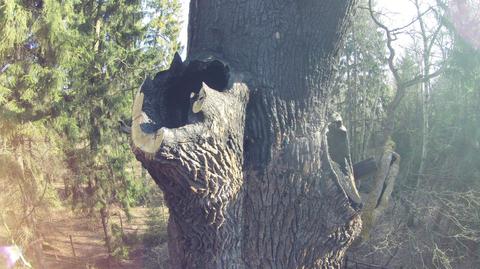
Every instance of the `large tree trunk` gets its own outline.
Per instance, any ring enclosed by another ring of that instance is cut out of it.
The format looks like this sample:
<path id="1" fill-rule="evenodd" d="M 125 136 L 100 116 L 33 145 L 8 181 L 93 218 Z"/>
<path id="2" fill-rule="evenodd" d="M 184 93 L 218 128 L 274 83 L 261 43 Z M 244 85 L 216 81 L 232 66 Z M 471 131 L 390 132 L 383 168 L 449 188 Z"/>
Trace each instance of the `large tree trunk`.
<path id="1" fill-rule="evenodd" d="M 133 150 L 163 191 L 170 211 L 169 232 L 169 250 L 173 268 L 339 268 L 346 249 L 361 229 L 361 222 L 357 211 L 360 201 L 354 183 L 345 127 L 337 116 L 328 124 L 328 100 L 337 54 L 352 4 L 350 0 L 297 1 L 251 0 L 247 1 L 229 0 L 192 0 L 190 7 L 188 57 L 185 64 L 176 56 L 169 70 L 161 72 L 152 80 L 146 80 L 135 100 L 132 127 Z"/>

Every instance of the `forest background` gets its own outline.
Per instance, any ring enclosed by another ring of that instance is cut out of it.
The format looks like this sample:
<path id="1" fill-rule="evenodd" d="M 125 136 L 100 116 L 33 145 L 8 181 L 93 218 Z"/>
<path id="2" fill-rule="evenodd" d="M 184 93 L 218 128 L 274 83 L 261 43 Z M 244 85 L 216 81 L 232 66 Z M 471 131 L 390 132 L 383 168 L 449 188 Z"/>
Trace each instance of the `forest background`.
<path id="1" fill-rule="evenodd" d="M 184 52 L 180 35 L 183 9 L 178 0 L 155 0 L 127 1 L 41 0 L 33 1 L 1 0 L 0 5 L 0 190 L 0 246 L 20 246 L 27 261 L 42 269 L 48 262 L 47 248 L 52 246 L 41 227 L 49 224 L 49 216 L 66 212 L 85 218 L 101 227 L 107 260 L 112 263 L 130 259 L 140 245 L 145 250 L 143 267 L 161 268 L 165 254 L 166 219 L 158 219 L 159 209 L 163 207 L 162 195 L 132 154 L 125 127 L 129 125 L 133 98 L 143 79 L 167 67 L 175 51 Z M 389 191 L 370 209 L 381 212 L 350 250 L 348 258 L 392 268 L 477 268 L 480 264 L 480 50 L 480 3 L 473 1 L 404 1 L 407 13 L 405 23 L 396 23 L 382 5 L 360 1 L 341 53 L 335 97 L 330 106 L 338 108 L 348 129 L 353 163 L 377 155 L 379 137 L 386 134 L 382 127 L 387 119 L 394 119 L 394 128 L 389 135 L 389 146 L 401 156 L 399 175 L 388 186 Z M 115 214 L 124 215 L 126 224 L 133 219 L 132 208 L 150 208 L 146 233 L 126 235 L 112 219 Z M 366 198 L 375 184 L 371 177 L 357 182 L 361 192 Z M 18 261 L 17 266 L 26 266 Z"/>

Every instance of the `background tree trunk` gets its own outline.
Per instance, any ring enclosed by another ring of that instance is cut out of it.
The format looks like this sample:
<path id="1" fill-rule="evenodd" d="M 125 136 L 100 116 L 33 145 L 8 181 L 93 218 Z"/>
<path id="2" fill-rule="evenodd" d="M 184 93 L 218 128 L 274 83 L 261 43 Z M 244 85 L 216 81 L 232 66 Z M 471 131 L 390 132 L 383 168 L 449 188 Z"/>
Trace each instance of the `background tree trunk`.
<path id="1" fill-rule="evenodd" d="M 135 100 L 132 127 L 133 151 L 165 193 L 165 198 L 170 210 L 169 232 L 170 240 L 170 258 L 173 268 L 339 268 L 346 249 L 361 229 L 361 223 L 357 210 L 360 200 L 354 183 L 346 130 L 338 116 L 328 125 L 329 95 L 337 54 L 352 5 L 351 1 L 279 1 L 268 0 L 234 1 L 194 1 L 190 5 L 188 57 L 184 64 L 177 56 L 169 70 L 160 73 L 152 80 L 146 80 Z"/>
<path id="2" fill-rule="evenodd" d="M 113 253 L 112 244 L 112 236 L 110 224 L 110 213 L 108 207 L 108 205 L 105 205 L 101 207 L 100 212 L 101 219 L 103 231 L 104 233 L 105 246 L 106 246 L 109 257 L 109 263 Z"/>

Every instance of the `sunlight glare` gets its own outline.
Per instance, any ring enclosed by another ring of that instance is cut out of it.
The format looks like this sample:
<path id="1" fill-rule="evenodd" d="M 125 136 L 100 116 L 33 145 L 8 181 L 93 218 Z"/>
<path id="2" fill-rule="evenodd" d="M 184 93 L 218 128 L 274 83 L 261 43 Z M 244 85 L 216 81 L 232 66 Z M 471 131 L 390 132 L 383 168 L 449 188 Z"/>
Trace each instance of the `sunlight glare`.
<path id="1" fill-rule="evenodd" d="M 18 246 L 14 245 L 12 246 L 4 246 L 0 247 L 0 253 L 5 259 L 5 264 L 6 268 L 13 268 L 14 264 L 15 265 L 20 259 L 24 265 L 29 268 L 31 268 L 31 264 L 27 262 L 23 256 L 21 249 Z"/>
<path id="2" fill-rule="evenodd" d="M 453 24 L 458 34 L 475 48 L 480 50 L 480 1 L 468 0 L 451 0 L 450 3 L 451 12 L 450 16 L 451 16 Z"/>

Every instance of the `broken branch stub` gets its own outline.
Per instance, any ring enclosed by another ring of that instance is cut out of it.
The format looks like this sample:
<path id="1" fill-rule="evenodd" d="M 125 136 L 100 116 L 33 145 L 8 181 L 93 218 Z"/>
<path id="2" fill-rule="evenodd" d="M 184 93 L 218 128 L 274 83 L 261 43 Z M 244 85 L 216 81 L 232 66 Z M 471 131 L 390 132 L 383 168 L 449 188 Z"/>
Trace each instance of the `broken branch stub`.
<path id="1" fill-rule="evenodd" d="M 336 175 L 338 183 L 347 196 L 353 208 L 358 209 L 362 207 L 362 200 L 355 184 L 353 167 L 351 161 L 347 131 L 346 127 L 343 125 L 341 116 L 337 113 L 332 114 L 333 118 L 328 126 L 327 136 L 329 161 L 333 171 Z"/>
<path id="2" fill-rule="evenodd" d="M 396 178 L 399 172 L 400 160 L 400 155 L 392 150 L 391 148 L 386 147 L 383 152 L 378 164 L 378 168 L 375 173 L 373 187 L 367 195 L 366 193 L 366 201 L 362 216 L 362 220 L 364 224 L 364 227 L 360 235 L 360 240 L 365 240 L 369 238 L 371 229 L 373 228 L 379 218 L 388 207 L 390 198 L 392 193 Z"/>
<path id="3" fill-rule="evenodd" d="M 170 210 L 170 223 L 181 236 L 177 238 L 176 247 L 181 253 L 190 253 L 185 258 L 191 269 L 200 264 L 203 266 L 228 247 L 229 242 L 216 242 L 215 237 L 225 229 L 235 229 L 241 225 L 230 212 L 233 208 L 243 181 L 243 140 L 246 104 L 248 100 L 248 87 L 220 61 L 195 61 L 185 64 L 176 57 L 169 70 L 159 72 L 153 80 L 146 80 L 137 94 L 133 108 L 132 135 L 132 148 L 137 158 L 147 169 L 155 181 L 164 192 L 166 202 Z"/>

